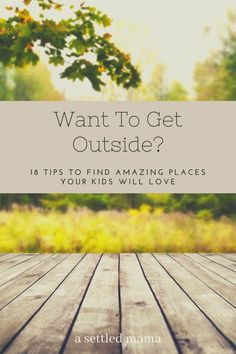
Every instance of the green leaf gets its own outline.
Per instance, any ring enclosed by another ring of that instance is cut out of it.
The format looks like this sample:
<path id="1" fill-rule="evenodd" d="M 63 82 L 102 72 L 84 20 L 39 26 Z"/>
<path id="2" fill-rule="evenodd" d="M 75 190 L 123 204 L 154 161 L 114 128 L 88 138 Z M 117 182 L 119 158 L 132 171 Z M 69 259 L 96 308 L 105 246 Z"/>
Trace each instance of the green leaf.
<path id="1" fill-rule="evenodd" d="M 51 57 L 49 60 L 50 63 L 56 66 L 61 65 L 65 64 L 64 63 L 64 59 L 61 57 Z"/>
<path id="2" fill-rule="evenodd" d="M 31 0 L 24 0 L 21 9 L 16 9 L 13 16 L 9 15 L 7 19 L 0 18 L 0 61 L 6 65 L 23 66 L 28 63 L 35 63 L 40 59 L 35 51 L 35 44 L 40 47 L 43 48 L 51 64 L 59 66 L 67 65 L 67 67 L 62 69 L 61 77 L 67 78 L 71 80 L 81 80 L 88 79 L 95 90 L 99 91 L 104 84 L 103 78 L 106 74 L 116 83 L 126 88 L 133 87 L 137 87 L 140 83 L 140 75 L 137 70 L 132 64 L 130 58 L 127 54 L 121 52 L 111 40 L 111 35 L 108 33 L 103 34 L 98 27 L 105 27 L 110 26 L 111 20 L 108 16 L 95 8 L 82 5 L 79 10 L 75 10 L 74 16 L 59 21 L 55 21 L 48 18 L 47 11 L 50 10 L 60 9 L 62 5 L 55 0 L 34 0 L 40 7 L 39 19 L 34 17 L 28 5 L 31 4 Z M 9 6 L 14 5 L 14 0 L 9 0 Z M 87 58 L 93 58 L 90 63 Z"/>

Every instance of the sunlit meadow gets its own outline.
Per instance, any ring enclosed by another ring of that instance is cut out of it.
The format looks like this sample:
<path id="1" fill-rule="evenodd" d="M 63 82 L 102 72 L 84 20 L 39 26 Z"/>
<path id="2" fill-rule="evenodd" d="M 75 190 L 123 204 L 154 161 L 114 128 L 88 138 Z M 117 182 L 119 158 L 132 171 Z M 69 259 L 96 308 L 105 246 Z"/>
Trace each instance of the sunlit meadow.
<path id="1" fill-rule="evenodd" d="M 130 210 L 121 212 L 113 211 L 93 212 L 86 209 L 77 211 L 71 210 L 65 213 L 50 211 L 50 212 L 34 209 L 17 209 L 8 212 L 4 211 L 0 212 L 0 252 L 111 252 L 115 253 L 122 252 L 236 252 L 236 221 L 225 218 L 218 220 L 203 218 L 188 214 L 173 213 L 167 214 L 158 209 L 151 211 L 148 206 L 143 206 L 138 210 Z"/>

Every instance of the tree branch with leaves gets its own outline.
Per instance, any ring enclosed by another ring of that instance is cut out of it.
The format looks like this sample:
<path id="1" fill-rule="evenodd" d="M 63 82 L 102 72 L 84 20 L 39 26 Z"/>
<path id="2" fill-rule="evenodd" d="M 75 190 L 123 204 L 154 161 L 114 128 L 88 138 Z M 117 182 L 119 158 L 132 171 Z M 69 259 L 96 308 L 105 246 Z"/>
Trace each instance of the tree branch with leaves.
<path id="1" fill-rule="evenodd" d="M 62 67 L 61 77 L 69 79 L 74 81 L 78 79 L 82 81 L 86 78 L 91 82 L 93 89 L 100 91 L 101 87 L 105 85 L 105 76 L 109 77 L 117 84 L 127 89 L 131 87 L 137 88 L 140 83 L 140 74 L 131 61 L 130 55 L 121 51 L 112 41 L 112 36 L 108 33 L 100 34 L 97 27 L 105 28 L 111 26 L 111 19 L 105 14 L 93 7 L 84 6 L 83 2 L 77 10 L 71 4 L 70 9 L 72 15 L 68 18 L 63 18 L 57 21 L 53 19 L 52 15 L 53 11 L 62 11 L 65 5 L 53 0 L 22 0 L 22 6 L 18 7 L 11 5 L 5 7 L 9 12 L 8 18 L 0 18 L 0 61 L 6 66 L 10 66 L 23 67 L 29 63 L 36 64 L 40 59 L 38 53 L 38 48 L 43 48 L 49 59 L 49 63 L 58 66 Z M 33 16 L 32 6 L 37 6 L 38 10 L 37 15 Z"/>

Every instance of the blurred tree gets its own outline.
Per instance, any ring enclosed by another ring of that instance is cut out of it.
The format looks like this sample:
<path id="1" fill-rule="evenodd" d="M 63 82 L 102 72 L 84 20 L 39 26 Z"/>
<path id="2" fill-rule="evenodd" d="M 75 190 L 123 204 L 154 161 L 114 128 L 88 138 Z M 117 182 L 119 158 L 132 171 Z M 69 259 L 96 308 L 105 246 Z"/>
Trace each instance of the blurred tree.
<path id="1" fill-rule="evenodd" d="M 140 100 L 151 101 L 164 101 L 166 98 L 168 88 L 167 88 L 165 75 L 166 77 L 166 69 L 164 65 L 162 64 L 157 64 L 155 67 L 150 80 L 147 84 L 143 84 L 137 89 L 130 89 L 128 92 L 127 96 L 128 100 L 132 100 L 136 101 Z"/>
<path id="2" fill-rule="evenodd" d="M 196 100 L 205 101 L 210 101 L 214 100 L 216 101 L 225 100 L 229 100 L 229 85 L 228 87 L 229 72 L 227 72 L 225 65 L 225 59 L 223 58 L 221 53 L 216 53 L 208 59 L 201 63 L 197 64 L 194 75 L 195 83 Z"/>
<path id="3" fill-rule="evenodd" d="M 13 204 L 32 206 L 61 211 L 63 212 L 70 208 L 76 209 L 80 207 L 86 207 L 95 211 L 104 210 L 126 210 L 132 208 L 140 208 L 143 204 L 148 205 L 152 208 L 160 208 L 165 212 L 174 212 L 193 213 L 202 217 L 214 217 L 218 218 L 222 216 L 232 217 L 236 217 L 236 194 L 0 194 L 0 209 L 10 209 Z"/>
<path id="4" fill-rule="evenodd" d="M 40 200 L 42 197 L 42 195 L 38 194 L 0 194 L 0 209 L 10 209 L 13 204 L 33 206 L 39 206 L 40 204 Z"/>
<path id="5" fill-rule="evenodd" d="M 149 82 L 145 84 L 144 83 L 137 89 L 129 89 L 127 96 L 128 100 L 133 100 L 137 101 L 141 100 L 150 101 L 184 101 L 188 100 L 188 94 L 182 84 L 177 81 L 175 81 L 170 85 L 167 84 L 166 73 L 166 66 L 160 63 L 156 65 L 152 74 L 151 78 Z"/>
<path id="6" fill-rule="evenodd" d="M 32 101 L 33 100 L 37 101 L 38 100 L 55 100 L 63 100 L 63 95 L 56 90 L 53 85 L 50 76 L 50 72 L 46 65 L 40 63 L 36 66 L 28 65 L 25 69 L 19 68 L 15 69 L 14 79 L 13 96 L 16 101 L 28 100 Z"/>
<path id="7" fill-rule="evenodd" d="M 63 100 L 63 95 L 56 90 L 53 85 L 50 76 L 50 72 L 46 65 L 40 63 L 35 66 L 29 65 L 23 69 L 22 68 L 8 69 L 0 65 L 0 100 L 4 101 L 7 100 L 13 100 L 17 101 L 28 100 Z"/>
<path id="8" fill-rule="evenodd" d="M 235 26 L 236 22 L 236 11 L 229 12 L 228 24 L 226 28 L 226 35 L 224 39 L 222 39 L 222 49 L 212 54 L 209 58 L 202 62 L 197 64 L 194 75 L 195 83 L 196 99 L 205 101 L 216 100 L 236 100 L 236 30 Z"/>
<path id="9" fill-rule="evenodd" d="M 11 88 L 9 80 L 9 75 L 8 71 L 4 68 L 2 64 L 0 62 L 0 100 L 4 100 L 3 101 L 12 99 L 12 95 Z"/>
<path id="10" fill-rule="evenodd" d="M 187 101 L 188 99 L 188 93 L 187 91 L 181 83 L 177 81 L 174 81 L 169 88 L 169 89 L 166 96 L 166 101 Z"/>
<path id="11" fill-rule="evenodd" d="M 91 83 L 95 90 L 100 91 L 104 83 L 103 77 L 105 73 L 115 82 L 125 88 L 136 87 L 140 84 L 140 77 L 136 68 L 132 65 L 130 55 L 119 50 L 111 40 L 111 36 L 109 33 L 99 34 L 98 26 L 107 27 L 111 25 L 111 19 L 105 14 L 92 7 L 87 7 L 82 2 L 79 9 L 74 9 L 74 5 L 67 1 L 64 5 L 54 0 L 25 0 L 21 2 L 21 6 L 14 6 L 14 1 L 8 1 L 6 8 L 9 12 L 9 18 L 0 18 L 0 61 L 5 65 L 9 65 L 22 67 L 29 63 L 36 64 L 39 60 L 39 56 L 37 53 L 37 48 L 42 48 L 47 55 L 51 64 L 62 66 L 63 70 L 60 77 L 74 80 L 78 79 L 83 81 L 86 77 Z M 63 10 L 63 16 L 68 10 L 72 17 L 55 21 L 58 16 L 53 16 L 53 12 Z"/>
<path id="12" fill-rule="evenodd" d="M 152 75 L 150 82 L 148 83 L 147 88 L 148 94 L 150 98 L 149 100 L 152 101 L 165 101 L 166 99 L 168 88 L 166 82 L 166 68 L 164 64 L 157 64 L 155 68 Z"/>

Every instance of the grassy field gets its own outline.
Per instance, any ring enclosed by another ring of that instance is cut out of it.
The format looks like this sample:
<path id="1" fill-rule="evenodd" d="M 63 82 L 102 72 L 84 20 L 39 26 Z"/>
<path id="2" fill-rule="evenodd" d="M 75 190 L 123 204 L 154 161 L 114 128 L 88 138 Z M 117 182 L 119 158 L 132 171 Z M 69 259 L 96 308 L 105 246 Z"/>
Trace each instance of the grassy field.
<path id="1" fill-rule="evenodd" d="M 70 211 L 65 213 L 40 211 L 35 209 L 31 210 L 22 210 L 18 209 L 8 212 L 0 211 L 0 252 L 121 252 L 236 252 L 236 222 L 225 218 L 220 220 L 204 219 L 195 216 L 178 213 L 164 214 L 159 208 L 151 212 L 148 207 L 143 206 L 140 210 L 131 210 L 124 212 L 113 211 L 96 213 L 88 210 Z"/>

